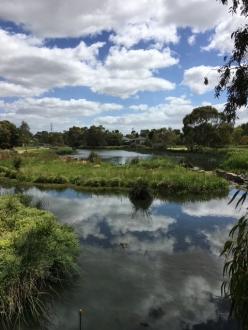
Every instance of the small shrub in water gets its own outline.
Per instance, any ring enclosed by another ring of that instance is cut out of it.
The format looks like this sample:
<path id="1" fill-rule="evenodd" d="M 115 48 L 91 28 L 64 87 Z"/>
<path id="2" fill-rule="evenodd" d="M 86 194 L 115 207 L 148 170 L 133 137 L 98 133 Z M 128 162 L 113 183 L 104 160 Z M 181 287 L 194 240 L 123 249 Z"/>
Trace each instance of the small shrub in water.
<path id="1" fill-rule="evenodd" d="M 130 201 L 131 201 L 135 208 L 137 210 L 141 209 L 142 210 L 147 210 L 149 209 L 151 205 L 153 200 L 153 196 L 151 191 L 147 183 L 139 181 L 141 182 L 137 183 L 136 183 L 130 191 L 129 196 Z"/>
<path id="2" fill-rule="evenodd" d="M 98 164 L 101 163 L 101 157 L 96 153 L 92 151 L 89 155 L 87 160 L 92 163 Z"/>
<path id="3" fill-rule="evenodd" d="M 19 158 L 14 158 L 13 160 L 13 164 L 14 168 L 18 171 L 20 168 L 22 164 L 22 159 L 18 157 Z"/>

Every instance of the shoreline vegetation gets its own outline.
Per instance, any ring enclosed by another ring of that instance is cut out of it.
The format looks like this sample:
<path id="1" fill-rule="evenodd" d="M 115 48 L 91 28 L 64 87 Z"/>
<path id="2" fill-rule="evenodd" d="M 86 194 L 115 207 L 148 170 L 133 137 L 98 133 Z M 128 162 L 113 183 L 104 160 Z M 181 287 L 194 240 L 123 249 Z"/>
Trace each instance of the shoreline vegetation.
<path id="1" fill-rule="evenodd" d="M 228 188 L 227 181 L 209 172 L 198 172 L 187 169 L 170 159 L 165 157 L 146 160 L 133 159 L 130 164 L 122 165 L 116 165 L 101 161 L 97 154 L 90 155 L 89 160 L 78 160 L 59 156 L 53 149 L 42 149 L 35 152 L 29 152 L 18 155 L 19 162 L 16 156 L 8 158 L 0 161 L 0 178 L 13 180 L 20 183 L 68 186 L 74 187 L 87 188 L 124 189 L 129 190 L 136 185 L 145 184 L 156 194 L 170 193 L 179 194 L 183 194 L 190 193 L 201 194 L 213 192 L 218 193 L 227 192 Z"/>
<path id="2" fill-rule="evenodd" d="M 72 229 L 68 226 L 59 224 L 53 214 L 35 207 L 29 197 L 24 195 L 5 195 L 0 197 L 0 226 L 1 230 L 0 239 L 0 257 L 1 273 L 0 286 L 1 298 L 0 309 L 1 315 L 0 322 L 1 328 L 8 328 L 15 329 L 19 323 L 28 320 L 36 321 L 43 315 L 44 309 L 44 298 L 48 296 L 50 292 L 55 290 L 55 286 L 60 286 L 64 283 L 69 282 L 77 272 L 77 258 L 79 251 L 79 246 L 78 241 Z"/>

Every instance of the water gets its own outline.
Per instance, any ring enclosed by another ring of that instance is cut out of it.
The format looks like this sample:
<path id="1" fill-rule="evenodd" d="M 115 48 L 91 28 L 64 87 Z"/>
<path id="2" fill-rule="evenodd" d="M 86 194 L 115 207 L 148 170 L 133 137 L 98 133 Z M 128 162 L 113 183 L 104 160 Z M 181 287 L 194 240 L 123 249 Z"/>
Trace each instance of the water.
<path id="1" fill-rule="evenodd" d="M 193 166 L 197 166 L 206 170 L 212 170 L 216 168 L 221 160 L 221 155 L 216 154 L 216 155 L 212 154 L 194 153 L 187 153 L 178 151 L 178 152 L 173 151 L 173 152 L 166 151 L 162 152 L 141 152 L 121 150 L 115 149 L 117 150 L 99 149 L 94 150 L 86 149 L 79 149 L 72 157 L 83 159 L 87 159 L 92 150 L 95 152 L 105 161 L 110 162 L 115 164 L 119 164 L 123 165 L 129 162 L 135 158 L 143 159 L 147 159 L 158 156 L 165 156 L 173 159 L 178 162 L 185 161 L 189 163 Z"/>
<path id="2" fill-rule="evenodd" d="M 73 157 L 83 159 L 87 159 L 91 152 L 93 151 L 95 152 L 105 161 L 111 162 L 115 164 L 125 164 L 136 158 L 143 159 L 148 159 L 154 156 L 150 153 L 144 153 L 131 151 L 121 150 L 115 150 L 99 149 L 95 150 L 85 149 L 79 149 L 76 154 L 73 155 Z"/>
<path id="3" fill-rule="evenodd" d="M 188 202 L 180 203 L 155 200 L 148 212 L 137 212 L 126 196 L 97 195 L 79 192 L 69 189 L 62 191 L 50 190 L 42 191 L 36 188 L 30 188 L 27 193 L 42 201 L 45 208 L 56 214 L 60 222 L 72 225 L 80 239 L 81 251 L 79 262 L 81 272 L 80 277 L 71 288 L 65 289 L 61 297 L 56 299 L 49 313 L 51 322 L 47 324 L 47 330 L 78 330 L 78 311 L 81 307 L 86 310 L 83 319 L 83 330 L 135 330 L 147 328 L 157 330 L 190 330 L 235 329 L 234 323 L 227 321 L 228 311 L 228 304 L 221 299 L 220 285 L 221 287 L 223 261 L 219 255 L 230 229 L 240 214 L 231 205 L 227 205 L 229 197 L 200 202 Z"/>

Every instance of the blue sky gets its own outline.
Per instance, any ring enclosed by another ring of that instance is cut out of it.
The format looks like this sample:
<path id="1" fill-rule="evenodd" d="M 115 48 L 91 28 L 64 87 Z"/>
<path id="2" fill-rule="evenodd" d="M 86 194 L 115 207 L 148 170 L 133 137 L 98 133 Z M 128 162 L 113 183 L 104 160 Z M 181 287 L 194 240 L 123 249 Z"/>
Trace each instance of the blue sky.
<path id="1" fill-rule="evenodd" d="M 64 130 L 71 126 L 103 125 L 110 129 L 119 129 L 126 133 L 132 129 L 168 127 L 180 128 L 184 116 L 197 106 L 213 104 L 221 111 L 226 98 L 215 99 L 213 89 L 219 79 L 217 69 L 223 62 L 223 55 L 230 54 L 232 47 L 231 32 L 244 23 L 244 18 L 230 15 L 227 7 L 214 0 L 174 0 L 173 4 L 168 0 L 128 0 L 124 2 L 119 0 L 61 0 L 25 0 L 1 0 L 0 21 L 0 120 L 8 119 L 19 125 L 22 120 L 27 121 L 33 131 L 49 129 L 51 122 L 55 130 Z M 202 81 L 206 75 L 209 79 L 209 85 L 205 86 Z M 247 121 L 245 113 L 241 112 L 240 121 Z"/>

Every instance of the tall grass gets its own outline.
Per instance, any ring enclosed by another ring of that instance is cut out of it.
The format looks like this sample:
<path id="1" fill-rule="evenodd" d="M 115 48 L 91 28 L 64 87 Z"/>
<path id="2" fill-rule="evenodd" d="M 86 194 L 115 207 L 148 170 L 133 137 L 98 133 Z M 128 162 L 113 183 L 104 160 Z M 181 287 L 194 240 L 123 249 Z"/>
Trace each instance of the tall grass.
<path id="1" fill-rule="evenodd" d="M 53 286 L 72 274 L 76 269 L 76 259 L 78 251 L 78 243 L 72 230 L 68 227 L 58 224 L 55 218 L 51 213 L 27 206 L 25 200 L 16 196 L 0 196 L 0 299 L 1 329 L 5 327 L 13 330 L 19 322 L 25 322 L 26 315 L 34 319 L 38 318 L 43 312 L 43 297 Z"/>
<path id="2" fill-rule="evenodd" d="M 75 185 L 79 187 L 90 187 L 95 188 L 100 187 L 121 189 L 129 189 L 141 182 L 147 185 L 156 192 L 171 192 L 179 194 L 188 193 L 204 193 L 214 191 L 222 192 L 227 190 L 228 186 L 227 181 L 208 173 L 198 173 L 184 168 L 167 158 L 160 158 L 148 160 L 141 160 L 137 162 L 125 165 L 115 165 L 104 162 L 97 164 L 75 160 L 68 162 L 62 160 L 52 153 L 45 153 L 38 155 L 29 155 L 24 157 L 20 171 L 17 173 L 12 166 L 11 161 L 7 160 L 0 162 L 0 175 L 6 177 L 15 178 L 21 182 L 53 184 L 60 184 Z"/>
<path id="3" fill-rule="evenodd" d="M 247 172 L 248 170 L 248 150 L 235 150 L 237 151 L 232 151 L 227 153 L 226 158 L 222 163 L 221 166 L 223 169 L 230 170 L 236 172 Z"/>

